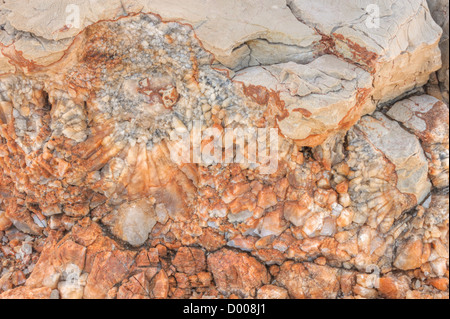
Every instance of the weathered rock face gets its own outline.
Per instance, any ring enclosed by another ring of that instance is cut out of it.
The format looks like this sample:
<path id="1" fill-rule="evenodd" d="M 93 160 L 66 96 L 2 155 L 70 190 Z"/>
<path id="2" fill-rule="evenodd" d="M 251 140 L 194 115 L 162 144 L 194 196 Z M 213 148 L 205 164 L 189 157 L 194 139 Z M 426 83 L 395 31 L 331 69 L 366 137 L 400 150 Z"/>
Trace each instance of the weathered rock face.
<path id="1" fill-rule="evenodd" d="M 372 91 L 372 80 L 369 74 L 361 69 L 343 61 L 332 55 L 323 55 L 307 65 L 290 63 L 248 68 L 237 73 L 233 79 L 242 83 L 247 87 L 264 87 L 274 91 L 280 92 L 280 98 L 284 103 L 287 112 L 287 116 L 277 121 L 278 126 L 282 134 L 291 139 L 296 141 L 299 146 L 314 146 L 322 144 L 332 132 L 348 129 L 364 114 L 372 112 L 375 107 L 369 97 Z"/>
<path id="2" fill-rule="evenodd" d="M 409 2 L 390 0 L 378 5 L 369 0 L 340 2 L 329 0 L 316 1 L 312 4 L 306 0 L 288 0 L 288 5 L 299 20 L 321 33 L 331 44 L 329 50 L 343 57 L 363 66 L 374 75 L 374 98 L 382 102 L 390 100 L 416 87 L 424 85 L 428 80 L 430 73 L 438 70 L 441 65 L 440 58 L 439 41 L 442 31 L 432 19 L 425 0 L 417 0 Z"/>
<path id="3" fill-rule="evenodd" d="M 429 174 L 434 186 L 441 188 L 449 185 L 449 110 L 447 105 L 433 97 L 425 95 L 414 96 L 396 103 L 392 107 L 387 113 L 391 118 L 401 123 L 420 139 L 429 163 Z"/>
<path id="4" fill-rule="evenodd" d="M 267 0 L 261 1 L 221 1 L 207 2 L 198 0 L 180 1 L 148 1 L 142 0 L 110 1 L 106 4 L 95 1 L 63 1 L 42 1 L 32 6 L 26 1 L 18 5 L 9 0 L 3 7 L 10 12 L 3 17 L 12 31 L 7 38 L 11 42 L 17 35 L 14 31 L 30 32 L 43 39 L 45 50 L 32 48 L 40 43 L 31 38 L 21 42 L 18 50 L 24 49 L 29 52 L 25 57 L 47 64 L 59 60 L 62 51 L 70 45 L 69 39 L 74 37 L 78 32 L 96 21 L 116 18 L 134 12 L 151 12 L 159 15 L 165 20 L 188 23 L 194 27 L 196 34 L 207 50 L 214 54 L 218 62 L 232 69 L 236 69 L 259 64 L 263 62 L 270 64 L 290 61 L 303 62 L 312 60 L 315 54 L 319 51 L 317 47 L 321 38 L 313 29 L 300 22 L 294 17 L 284 1 L 280 0 L 272 1 Z M 79 26 L 67 25 L 67 17 L 74 10 L 79 10 Z M 36 15 L 36 11 L 47 11 L 48 15 Z M 75 4 L 80 7 L 70 7 Z M 277 22 L 284 21 L 283 25 Z M 275 57 L 272 52 L 277 52 Z"/>
<path id="5" fill-rule="evenodd" d="M 414 195 L 417 204 L 422 202 L 429 193 L 431 185 L 428 179 L 428 166 L 425 156 L 418 139 L 401 128 L 399 124 L 388 119 L 381 113 L 377 112 L 372 116 L 365 117 L 356 125 L 356 129 L 360 130 L 367 140 L 369 144 L 379 151 L 394 165 L 397 178 L 397 188 L 403 193 Z"/>
<path id="6" fill-rule="evenodd" d="M 369 1 L 307 1 L 299 0 L 167 1 L 121 0 L 101 4 L 97 1 L 4 1 L 0 6 L 0 298 L 123 299 L 208 298 L 448 298 L 448 107 L 443 101 L 449 67 L 439 70 L 441 58 L 438 44 L 442 31 L 432 19 L 426 1 L 385 1 L 374 7 Z M 445 26 L 444 6 L 429 0 L 432 14 L 439 26 Z M 416 93 L 436 70 L 438 75 L 426 85 L 428 96 Z"/>

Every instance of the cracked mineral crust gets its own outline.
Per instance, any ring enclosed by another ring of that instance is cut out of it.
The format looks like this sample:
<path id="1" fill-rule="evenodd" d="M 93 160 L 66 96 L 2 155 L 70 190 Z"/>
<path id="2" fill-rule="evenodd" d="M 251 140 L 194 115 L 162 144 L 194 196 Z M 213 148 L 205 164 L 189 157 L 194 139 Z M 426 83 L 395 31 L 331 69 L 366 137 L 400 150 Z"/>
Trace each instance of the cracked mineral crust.
<path id="1" fill-rule="evenodd" d="M 0 5 L 0 299 L 204 299 L 217 298 L 294 299 L 420 299 L 449 297 L 449 210 L 448 5 L 444 1 L 294 0 L 112 0 L 4 0 Z"/>

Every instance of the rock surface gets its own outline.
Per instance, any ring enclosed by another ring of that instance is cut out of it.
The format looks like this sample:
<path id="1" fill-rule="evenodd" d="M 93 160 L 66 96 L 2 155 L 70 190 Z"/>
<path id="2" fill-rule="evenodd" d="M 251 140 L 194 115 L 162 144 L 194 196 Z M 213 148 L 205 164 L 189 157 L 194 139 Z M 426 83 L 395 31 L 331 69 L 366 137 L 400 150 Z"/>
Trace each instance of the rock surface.
<path id="1" fill-rule="evenodd" d="M 374 98 L 382 102 L 390 100 L 416 87 L 424 85 L 428 80 L 430 73 L 437 71 L 441 66 L 439 44 L 442 30 L 433 20 L 425 0 L 417 0 L 405 2 L 392 0 L 384 1 L 382 5 L 375 4 L 370 0 L 348 1 L 343 3 L 330 0 L 315 1 L 312 6 L 308 0 L 288 0 L 288 5 L 299 20 L 321 33 L 332 44 L 328 50 L 365 67 L 374 74 Z"/>
<path id="2" fill-rule="evenodd" d="M 312 60 L 317 51 L 316 47 L 321 37 L 311 28 L 298 21 L 292 14 L 284 1 L 280 0 L 210 1 L 191 0 L 187 1 L 167 1 L 163 0 L 151 1 L 140 0 L 110 1 L 106 4 L 95 1 L 42 1 L 34 2 L 26 1 L 18 5 L 12 1 L 7 1 L 3 7 L 8 13 L 3 17 L 12 30 L 22 32 L 29 32 L 38 37 L 43 39 L 45 50 L 38 48 L 36 53 L 37 42 L 31 38 L 16 49 L 30 51 L 26 57 L 48 64 L 57 60 L 70 43 L 66 40 L 72 38 L 86 27 L 97 21 L 116 18 L 130 13 L 145 12 L 156 13 L 166 20 L 188 23 L 194 27 L 196 34 L 207 50 L 214 54 L 218 62 L 232 69 L 241 68 L 263 62 L 276 63 L 294 60 L 300 62 Z M 72 23 L 71 14 L 79 13 L 78 25 L 67 24 L 67 18 Z M 52 56 L 42 57 L 48 51 L 52 52 Z M 49 13 L 36 15 L 37 10 Z M 271 55 L 276 51 L 276 59 Z M 283 20 L 283 24 L 276 22 Z"/>
<path id="3" fill-rule="evenodd" d="M 242 82 L 245 87 L 265 87 L 270 90 L 280 92 L 280 98 L 284 103 L 288 115 L 276 121 L 282 134 L 291 139 L 296 141 L 299 146 L 314 146 L 322 144 L 330 133 L 350 127 L 364 114 L 372 112 L 375 108 L 369 96 L 372 91 L 372 80 L 369 74 L 361 69 L 343 61 L 332 55 L 324 55 L 305 65 L 290 62 L 285 64 L 248 68 L 237 73 L 233 79 L 238 82 Z"/>
<path id="4" fill-rule="evenodd" d="M 425 95 L 414 96 L 396 103 L 392 107 L 386 114 L 393 119 L 401 123 L 414 134 L 419 138 L 428 160 L 429 164 L 429 173 L 434 186 L 441 188 L 449 185 L 448 177 L 449 175 L 449 110 L 447 105 L 433 97 Z"/>
<path id="5" fill-rule="evenodd" d="M 398 123 L 391 121 L 382 114 L 377 112 L 372 116 L 365 117 L 357 124 L 356 128 L 362 131 L 363 135 L 367 138 L 368 142 L 378 150 L 395 166 L 395 170 L 397 177 L 397 188 L 403 193 L 414 195 L 417 203 L 422 202 L 430 191 L 431 185 L 428 179 L 428 168 L 427 161 L 419 141 L 415 136 L 402 129 Z"/>
<path id="6" fill-rule="evenodd" d="M 0 298 L 83 299 L 170 299 L 253 298 L 262 299 L 333 298 L 448 298 L 448 201 L 448 106 L 440 100 L 448 100 L 448 63 L 441 66 L 441 51 L 448 35 L 448 5 L 432 0 L 383 1 L 374 7 L 370 1 L 268 1 L 131 0 L 111 1 L 2 1 L 0 7 Z"/>

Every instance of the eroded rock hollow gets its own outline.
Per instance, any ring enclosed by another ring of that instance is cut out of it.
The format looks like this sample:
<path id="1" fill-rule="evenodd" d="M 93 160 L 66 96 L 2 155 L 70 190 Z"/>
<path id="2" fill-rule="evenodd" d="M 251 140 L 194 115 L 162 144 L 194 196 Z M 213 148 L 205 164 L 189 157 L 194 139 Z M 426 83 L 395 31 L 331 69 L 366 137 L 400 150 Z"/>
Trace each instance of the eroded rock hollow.
<path id="1" fill-rule="evenodd" d="M 275 0 L 128 0 L 103 2 L 95 0 L 4 0 L 0 7 L 0 298 L 115 298 L 119 299 L 140 298 L 448 298 L 449 219 L 448 3 L 435 0 L 338 1 Z"/>

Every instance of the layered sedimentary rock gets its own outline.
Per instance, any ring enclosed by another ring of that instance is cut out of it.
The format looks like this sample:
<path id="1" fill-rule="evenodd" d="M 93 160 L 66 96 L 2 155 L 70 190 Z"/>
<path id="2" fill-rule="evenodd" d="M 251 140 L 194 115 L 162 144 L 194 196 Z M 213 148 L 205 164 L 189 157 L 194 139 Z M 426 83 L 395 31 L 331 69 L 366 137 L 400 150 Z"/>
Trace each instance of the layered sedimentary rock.
<path id="1" fill-rule="evenodd" d="M 390 100 L 408 91 L 425 84 L 428 80 L 429 74 L 440 69 L 440 51 L 438 46 L 442 30 L 432 19 L 425 0 L 419 0 L 406 2 L 392 0 L 379 4 L 369 0 L 343 2 L 328 0 L 315 1 L 313 5 L 308 0 L 288 0 L 288 4 L 297 18 L 304 23 L 316 29 L 331 44 L 328 49 L 338 55 L 363 66 L 374 75 L 374 98 L 382 102 Z"/>
<path id="2" fill-rule="evenodd" d="M 426 1 L 385 1 L 376 8 L 367 1 L 348 1 L 337 6 L 336 1 L 197 1 L 161 1 L 123 0 L 101 5 L 96 1 L 5 1 L 0 8 L 0 298 L 115 298 L 119 299 L 144 298 L 448 298 L 448 106 L 434 97 L 409 92 L 424 85 L 442 63 L 438 44 L 442 31 L 432 19 Z"/>
<path id="3" fill-rule="evenodd" d="M 350 127 L 364 114 L 372 112 L 375 107 L 370 97 L 372 90 L 372 79 L 369 74 L 362 69 L 345 62 L 332 55 L 324 55 L 307 64 L 297 64 L 292 62 L 267 66 L 250 67 L 235 74 L 233 80 L 242 82 L 245 87 L 254 88 L 263 87 L 278 92 L 287 112 L 287 116 L 277 121 L 277 125 L 283 135 L 295 141 L 300 146 L 312 146 L 321 145 L 330 134 L 340 130 L 344 131 Z"/>

